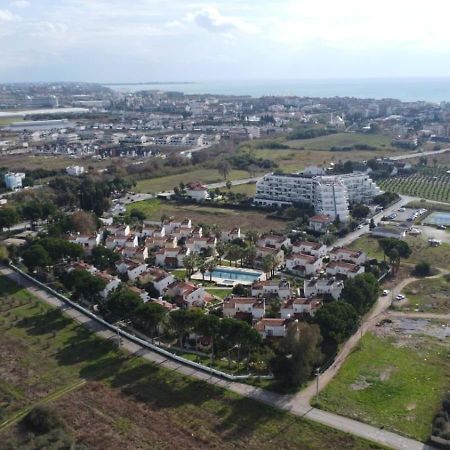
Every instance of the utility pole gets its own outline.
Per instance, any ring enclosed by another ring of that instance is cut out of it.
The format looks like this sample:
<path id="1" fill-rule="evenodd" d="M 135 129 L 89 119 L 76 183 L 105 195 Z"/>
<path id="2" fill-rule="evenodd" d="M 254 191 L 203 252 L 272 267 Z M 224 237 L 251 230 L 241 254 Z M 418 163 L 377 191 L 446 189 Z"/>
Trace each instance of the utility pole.
<path id="1" fill-rule="evenodd" d="M 318 404 L 319 396 L 319 383 L 320 367 L 316 368 L 316 401 Z"/>

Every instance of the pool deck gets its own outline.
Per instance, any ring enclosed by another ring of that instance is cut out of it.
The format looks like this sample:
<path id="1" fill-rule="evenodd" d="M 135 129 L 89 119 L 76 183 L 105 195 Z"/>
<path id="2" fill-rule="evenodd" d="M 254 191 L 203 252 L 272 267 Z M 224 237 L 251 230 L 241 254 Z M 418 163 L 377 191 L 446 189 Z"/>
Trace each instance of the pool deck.
<path id="1" fill-rule="evenodd" d="M 239 284 L 247 286 L 253 284 L 254 281 L 259 280 L 265 281 L 266 277 L 264 272 L 253 269 L 229 266 L 217 266 L 214 270 L 221 271 L 233 271 L 238 272 L 244 274 L 259 274 L 259 277 L 254 280 L 243 280 L 231 278 L 225 278 L 212 276 L 211 281 L 215 283 L 219 286 L 233 287 Z M 203 277 L 200 272 L 196 272 L 195 274 L 190 277 L 194 280 L 202 281 Z M 205 280 L 210 280 L 208 271 L 205 275 Z"/>

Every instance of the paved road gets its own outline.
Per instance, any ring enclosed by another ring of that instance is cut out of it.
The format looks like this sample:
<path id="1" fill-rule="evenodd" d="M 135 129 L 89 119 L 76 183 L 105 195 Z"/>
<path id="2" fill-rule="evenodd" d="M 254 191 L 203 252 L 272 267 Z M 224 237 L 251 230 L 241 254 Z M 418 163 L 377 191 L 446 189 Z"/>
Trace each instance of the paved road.
<path id="1" fill-rule="evenodd" d="M 299 401 L 298 396 L 282 395 L 244 384 L 240 383 L 227 381 L 171 360 L 148 349 L 122 338 L 122 345 L 128 352 L 144 358 L 156 364 L 188 376 L 194 377 L 219 386 L 245 396 L 294 414 L 331 427 L 381 444 L 398 450 L 423 450 L 432 448 L 420 442 L 344 417 L 310 407 L 307 401 Z M 0 267 L 0 273 L 6 275 L 49 304 L 62 310 L 70 317 L 105 339 L 116 339 L 115 334 L 90 318 L 75 310 L 47 292 L 37 287 L 23 277 L 8 268 Z M 384 303 L 377 306 L 377 311 L 384 308 Z"/>
<path id="2" fill-rule="evenodd" d="M 395 161 L 409 159 L 425 156 L 436 155 L 445 153 L 449 151 L 450 151 L 450 148 L 447 148 L 435 151 L 419 152 L 414 153 L 395 156 L 395 155 L 389 157 L 390 159 Z"/>

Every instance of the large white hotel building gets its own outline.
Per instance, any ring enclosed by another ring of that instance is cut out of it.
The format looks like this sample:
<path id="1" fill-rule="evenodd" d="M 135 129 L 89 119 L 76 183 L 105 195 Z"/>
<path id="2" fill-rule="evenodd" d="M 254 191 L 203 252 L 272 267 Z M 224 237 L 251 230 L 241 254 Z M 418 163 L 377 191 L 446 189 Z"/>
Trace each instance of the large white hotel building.
<path id="1" fill-rule="evenodd" d="M 330 216 L 334 218 L 338 216 L 343 223 L 349 219 L 349 203 L 355 203 L 366 202 L 382 192 L 368 174 L 360 172 L 340 175 L 314 175 L 314 172 L 304 173 L 280 174 L 269 173 L 256 183 L 256 194 L 254 200 L 254 204 L 265 206 L 280 206 L 291 205 L 297 202 L 305 202 L 313 205 L 316 213 Z"/>

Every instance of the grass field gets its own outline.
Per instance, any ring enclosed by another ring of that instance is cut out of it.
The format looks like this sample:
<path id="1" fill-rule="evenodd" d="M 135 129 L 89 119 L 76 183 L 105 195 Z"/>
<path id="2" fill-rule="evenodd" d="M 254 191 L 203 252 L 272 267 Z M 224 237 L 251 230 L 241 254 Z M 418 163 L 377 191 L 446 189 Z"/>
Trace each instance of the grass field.
<path id="1" fill-rule="evenodd" d="M 406 241 L 409 245 L 412 251 L 411 256 L 407 259 L 401 261 L 411 264 L 417 264 L 418 262 L 425 261 L 430 263 L 433 267 L 437 267 L 445 269 L 450 269 L 450 245 L 445 243 L 437 247 L 431 247 L 423 236 L 417 237 L 407 237 Z M 365 251 L 370 258 L 383 259 L 383 252 L 379 246 L 377 238 L 372 237 L 369 235 L 365 235 L 351 243 L 348 247 L 352 249 Z"/>
<path id="2" fill-rule="evenodd" d="M 406 177 L 393 177 L 378 181 L 378 183 L 381 189 L 406 195 L 410 195 L 420 197 L 426 199 L 446 202 L 450 202 L 450 176 L 447 174 L 442 174 L 436 177 L 418 174 L 414 174 Z"/>
<path id="3" fill-rule="evenodd" d="M 0 277 L 1 288 L 0 297 L 2 312 L 0 324 L 1 394 L 2 416 L 0 420 L 0 445 L 1 449 L 40 448 L 37 444 L 44 436 L 36 438 L 16 423 L 6 427 L 3 421 L 19 413 L 25 413 L 37 402 L 45 399 L 64 421 L 68 432 L 78 444 L 90 449 L 151 449 L 174 448 L 197 449 L 223 448 L 228 449 L 242 448 L 267 449 L 275 448 L 292 449 L 304 448 L 313 449 L 334 448 L 373 449 L 380 447 L 362 440 L 288 414 L 213 386 L 149 364 L 138 356 L 119 353 L 111 342 L 100 340 L 58 312 L 40 303 L 10 282 Z"/>
<path id="4" fill-rule="evenodd" d="M 408 302 L 402 306 L 402 309 L 409 310 L 414 310 L 418 309 L 422 312 L 443 313 L 447 314 L 450 313 L 450 280 L 443 276 L 443 277 L 436 279 L 425 279 L 414 282 L 410 284 L 403 290 L 403 294 L 407 297 Z"/>
<path id="5" fill-rule="evenodd" d="M 232 289 L 211 288 L 206 288 L 205 290 L 212 295 L 219 297 L 222 299 L 232 294 Z"/>
<path id="6" fill-rule="evenodd" d="M 246 194 L 247 196 L 252 197 L 255 195 L 256 191 L 256 186 L 255 182 L 250 184 L 244 184 L 233 186 L 231 187 L 230 191 L 236 193 Z"/>
<path id="7" fill-rule="evenodd" d="M 272 218 L 268 218 L 265 213 L 254 210 L 244 211 L 232 209 L 190 204 L 185 205 L 168 202 L 157 199 L 147 200 L 148 201 L 137 202 L 127 206 L 127 211 L 138 209 L 145 213 L 148 220 L 160 220 L 163 214 L 178 219 L 191 218 L 194 224 L 198 224 L 203 223 L 211 225 L 217 224 L 222 229 L 227 229 L 239 226 L 241 230 L 256 229 L 263 231 L 269 231 L 272 229 L 283 229 L 286 223 Z"/>
<path id="8" fill-rule="evenodd" d="M 303 148 L 309 150 L 329 150 L 333 147 L 349 147 L 355 145 L 367 145 L 381 149 L 388 149 L 392 152 L 399 151 L 391 146 L 391 138 L 387 136 L 379 134 L 346 133 L 337 133 L 311 139 L 297 140 L 289 140 L 285 143 L 294 148 Z M 354 152 L 346 152 L 346 154 Z"/>
<path id="9" fill-rule="evenodd" d="M 141 180 L 137 182 L 135 189 L 137 192 L 154 193 L 171 190 L 180 184 L 180 182 L 187 183 L 191 181 L 198 181 L 207 184 L 209 184 L 223 181 L 223 178 L 216 169 L 194 169 L 183 173 L 161 177 Z M 232 170 L 228 176 L 230 180 L 249 178 L 250 174 L 246 171 L 238 170 Z"/>
<path id="10" fill-rule="evenodd" d="M 427 440 L 430 434 L 432 421 L 444 394 L 450 388 L 450 372 L 449 345 L 428 336 L 420 336 L 410 337 L 393 332 L 384 338 L 371 333 L 365 335 L 361 347 L 350 355 L 337 375 L 321 394 L 319 402 L 321 408 L 341 414 L 378 426 L 383 426 L 393 431 L 410 436 L 423 441 Z"/>

